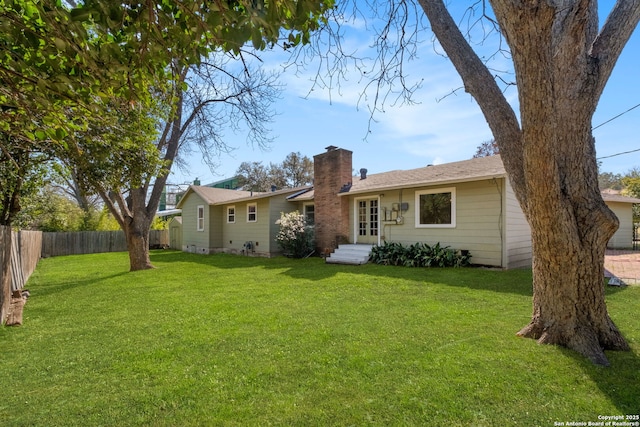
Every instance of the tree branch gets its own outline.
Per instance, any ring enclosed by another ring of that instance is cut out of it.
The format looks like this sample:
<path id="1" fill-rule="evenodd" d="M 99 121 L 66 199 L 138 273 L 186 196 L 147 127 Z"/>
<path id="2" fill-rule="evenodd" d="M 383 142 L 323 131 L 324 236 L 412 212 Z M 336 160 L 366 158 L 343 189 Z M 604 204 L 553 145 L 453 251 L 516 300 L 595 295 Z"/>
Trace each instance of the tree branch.
<path id="1" fill-rule="evenodd" d="M 605 22 L 600 32 L 593 42 L 590 52 L 590 56 L 595 60 L 599 71 L 596 94 L 598 99 L 602 92 L 623 49 L 640 21 L 640 0 L 618 0 Z"/>
<path id="2" fill-rule="evenodd" d="M 502 153 L 510 153 L 507 157 L 503 156 L 503 161 L 512 181 L 524 182 L 523 167 L 522 135 L 518 120 L 513 110 L 507 101 L 491 73 L 469 44 L 454 21 L 442 0 L 418 0 L 431 24 L 432 29 L 446 53 L 463 80 L 466 92 L 470 93 L 479 105 L 490 127 Z M 505 150 L 506 145 L 511 148 Z"/>

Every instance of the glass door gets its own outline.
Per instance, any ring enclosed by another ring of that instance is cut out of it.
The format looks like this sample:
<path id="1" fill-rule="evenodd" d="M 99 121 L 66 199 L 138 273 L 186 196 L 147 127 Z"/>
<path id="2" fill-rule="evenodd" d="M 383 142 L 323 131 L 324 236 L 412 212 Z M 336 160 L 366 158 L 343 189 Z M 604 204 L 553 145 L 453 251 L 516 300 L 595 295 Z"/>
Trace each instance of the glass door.
<path id="1" fill-rule="evenodd" d="M 356 217 L 357 217 L 356 226 L 356 243 L 377 244 L 378 242 L 379 228 L 379 202 L 377 198 L 375 199 L 358 199 L 356 204 L 357 208 Z"/>

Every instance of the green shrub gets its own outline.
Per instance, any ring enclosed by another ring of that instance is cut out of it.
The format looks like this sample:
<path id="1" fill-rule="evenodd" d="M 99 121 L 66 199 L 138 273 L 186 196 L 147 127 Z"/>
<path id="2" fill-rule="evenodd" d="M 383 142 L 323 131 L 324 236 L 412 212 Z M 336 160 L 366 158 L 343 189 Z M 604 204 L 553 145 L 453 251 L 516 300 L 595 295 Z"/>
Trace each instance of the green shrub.
<path id="1" fill-rule="evenodd" d="M 439 242 L 432 246 L 425 243 L 419 242 L 406 246 L 396 242 L 386 242 L 382 245 L 374 246 L 371 255 L 370 260 L 376 264 L 389 265 L 412 267 L 460 267 L 469 265 L 471 256 L 468 251 L 460 251 L 452 249 L 447 246 L 441 246 Z"/>

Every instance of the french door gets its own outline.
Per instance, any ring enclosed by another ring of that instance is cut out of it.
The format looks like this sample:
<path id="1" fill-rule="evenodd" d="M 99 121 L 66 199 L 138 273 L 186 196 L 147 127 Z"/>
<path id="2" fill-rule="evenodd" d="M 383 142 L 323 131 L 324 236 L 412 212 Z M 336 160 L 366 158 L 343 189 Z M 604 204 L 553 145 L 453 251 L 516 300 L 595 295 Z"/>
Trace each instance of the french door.
<path id="1" fill-rule="evenodd" d="M 375 199 L 357 199 L 356 202 L 355 243 L 377 244 L 379 241 L 379 201 L 376 197 Z"/>

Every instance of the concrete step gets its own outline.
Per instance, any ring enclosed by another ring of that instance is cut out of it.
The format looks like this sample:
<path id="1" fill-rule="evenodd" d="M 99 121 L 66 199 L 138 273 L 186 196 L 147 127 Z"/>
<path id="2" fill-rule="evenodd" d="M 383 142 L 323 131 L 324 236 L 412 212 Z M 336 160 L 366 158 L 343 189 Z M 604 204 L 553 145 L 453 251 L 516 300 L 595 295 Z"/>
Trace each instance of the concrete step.
<path id="1" fill-rule="evenodd" d="M 340 264 L 355 265 L 359 265 L 366 264 L 368 261 L 368 257 L 367 259 L 361 258 L 357 258 L 337 257 L 333 256 L 326 259 L 326 263 L 331 264 Z"/>
<path id="2" fill-rule="evenodd" d="M 341 245 L 326 259 L 326 263 L 359 265 L 368 263 L 372 245 L 362 245 L 348 244 L 346 245 Z"/>

